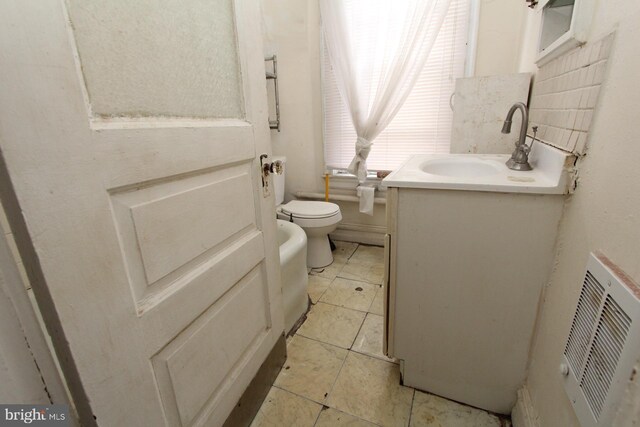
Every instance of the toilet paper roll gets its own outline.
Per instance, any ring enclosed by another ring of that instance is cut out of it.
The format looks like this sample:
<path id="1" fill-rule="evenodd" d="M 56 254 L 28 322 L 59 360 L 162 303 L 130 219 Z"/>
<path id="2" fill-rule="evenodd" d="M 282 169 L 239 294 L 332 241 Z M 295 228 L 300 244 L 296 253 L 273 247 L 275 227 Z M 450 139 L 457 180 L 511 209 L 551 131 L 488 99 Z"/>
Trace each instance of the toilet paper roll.
<path id="1" fill-rule="evenodd" d="M 374 199 L 375 193 L 375 188 L 373 187 L 357 186 L 357 194 L 359 198 L 359 212 L 373 216 Z"/>

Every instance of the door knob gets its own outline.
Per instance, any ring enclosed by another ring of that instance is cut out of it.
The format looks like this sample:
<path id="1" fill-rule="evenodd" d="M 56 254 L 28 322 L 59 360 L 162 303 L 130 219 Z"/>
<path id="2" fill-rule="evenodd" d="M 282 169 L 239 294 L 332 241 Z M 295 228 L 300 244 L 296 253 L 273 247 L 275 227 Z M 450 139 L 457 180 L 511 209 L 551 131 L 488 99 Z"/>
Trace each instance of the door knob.
<path id="1" fill-rule="evenodd" d="M 268 158 L 268 155 L 262 154 L 260 157 L 261 167 L 262 173 L 264 177 L 267 177 L 269 174 L 274 173 L 278 175 L 282 175 L 284 171 L 284 164 L 281 160 L 277 160 L 274 162 L 263 161 Z"/>

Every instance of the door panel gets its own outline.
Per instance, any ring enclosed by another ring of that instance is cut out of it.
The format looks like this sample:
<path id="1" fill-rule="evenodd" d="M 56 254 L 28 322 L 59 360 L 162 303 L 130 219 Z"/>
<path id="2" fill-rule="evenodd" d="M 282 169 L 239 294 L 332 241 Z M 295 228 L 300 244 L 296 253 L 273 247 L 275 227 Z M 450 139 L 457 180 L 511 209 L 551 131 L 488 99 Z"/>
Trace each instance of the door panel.
<path id="1" fill-rule="evenodd" d="M 148 330 L 154 333 L 145 336 L 145 341 L 150 353 L 155 353 L 191 323 L 195 317 L 201 314 L 226 293 L 230 291 L 243 277 L 264 259 L 264 233 L 254 232 L 245 236 L 219 253 L 203 266 L 202 271 L 190 275 L 185 278 L 187 285 L 178 287 L 168 298 L 158 294 L 157 302 L 153 301 L 151 308 L 143 313 L 139 318 L 140 323 Z M 236 333 L 235 326 L 231 326 L 230 331 Z"/>
<path id="2" fill-rule="evenodd" d="M 185 174 L 203 173 L 218 167 L 238 162 L 253 161 L 256 155 L 254 128 L 251 122 L 236 120 L 193 120 L 158 118 L 159 119 L 146 118 L 137 120 L 114 119 L 91 120 L 89 124 L 92 131 L 88 136 L 93 142 L 95 149 L 107 165 L 104 171 L 104 186 L 111 191 L 115 191 L 152 184 L 156 181 L 179 177 Z"/>
<path id="3" fill-rule="evenodd" d="M 49 294 L 54 307 L 45 307 L 45 317 L 58 318 L 63 330 L 51 330 L 57 351 L 78 370 L 79 382 L 90 403 L 92 414 L 82 414 L 84 424 L 116 425 L 221 425 L 284 330 L 273 198 L 262 195 L 259 155 L 270 151 L 258 4 L 250 0 L 203 2 L 97 2 L 73 0 L 69 17 L 64 0 L 14 1 L 0 3 L 0 145 L 37 259 L 25 259 L 28 270 L 41 272 L 45 280 L 33 288 L 40 305 L 46 303 Z M 203 67 L 202 52 L 213 52 L 221 46 L 235 50 L 236 61 L 217 61 L 215 70 Z M 158 42 L 167 44 L 171 68 L 159 67 L 152 55 L 129 56 L 131 52 L 155 51 Z M 128 75 L 122 77 L 146 87 L 126 98 L 116 74 L 121 69 Z M 227 99 L 239 118 L 220 118 L 214 100 Z M 218 7 L 232 11 L 234 19 L 207 13 Z M 200 84 L 200 94 L 185 101 L 196 83 L 210 80 L 216 84 Z M 86 49 L 102 42 L 107 49 L 106 57 Z M 144 114 L 131 115 L 130 105 L 144 106 Z M 149 81 L 134 73 L 140 70 L 153 70 Z M 220 76 L 237 86 L 231 96 Z M 194 26 L 182 25 L 186 15 L 193 17 Z M 197 70 L 197 78 L 177 78 Z M 166 20 L 171 9 L 181 16 Z M 231 30 L 235 43 L 225 43 Z M 210 20 L 213 27 L 194 25 Z M 144 28 L 144 37 L 131 36 Z M 172 63 L 179 52 L 183 62 Z M 118 40 L 116 50 L 109 35 Z M 161 110 L 171 114 L 154 117 Z"/>
<path id="4" fill-rule="evenodd" d="M 264 271 L 259 265 L 227 294 L 173 340 L 152 359 L 160 392 L 169 418 L 179 418 L 181 425 L 189 425 L 209 400 L 213 406 L 224 391 L 224 380 L 229 380 L 233 375 L 235 370 L 243 368 L 242 357 L 249 357 L 264 338 L 268 327 L 268 315 L 263 304 L 266 294 Z M 228 325 L 234 325 L 234 329 L 240 332 L 228 337 Z M 220 341 L 225 341 L 227 345 L 221 346 Z"/>
<path id="5" fill-rule="evenodd" d="M 155 285 L 167 276 L 177 277 L 186 274 L 199 263 L 209 253 L 214 253 L 217 246 L 229 244 L 231 240 L 256 229 L 254 200 L 252 196 L 251 163 L 174 181 L 164 182 L 145 188 L 119 193 L 111 193 L 112 205 L 121 243 L 129 265 L 129 274 L 135 281 L 133 285 L 137 300 L 146 298 Z M 174 245 L 178 238 L 185 243 L 179 246 Z"/>

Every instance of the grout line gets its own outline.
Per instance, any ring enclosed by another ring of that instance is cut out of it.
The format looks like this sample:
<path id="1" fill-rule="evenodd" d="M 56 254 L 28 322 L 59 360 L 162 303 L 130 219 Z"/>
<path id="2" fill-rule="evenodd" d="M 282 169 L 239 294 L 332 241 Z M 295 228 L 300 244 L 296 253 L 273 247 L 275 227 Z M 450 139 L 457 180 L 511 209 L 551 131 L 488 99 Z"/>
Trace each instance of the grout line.
<path id="1" fill-rule="evenodd" d="M 324 405 L 323 404 L 313 424 L 313 427 L 315 427 L 316 426 L 323 411 L 325 411 L 326 406 Z"/>
<path id="2" fill-rule="evenodd" d="M 360 351 L 356 350 L 348 350 L 355 353 L 356 353 L 360 355 L 366 356 L 377 359 L 382 361 L 391 363 L 399 366 L 399 360 L 398 362 L 394 362 L 390 360 L 384 356 L 378 356 Z"/>
<path id="3" fill-rule="evenodd" d="M 349 351 L 349 349 L 339 346 L 338 345 L 322 341 L 318 339 L 308 337 L 303 335 L 299 335 L 300 337 L 317 342 L 323 344 L 331 346 L 337 348 L 341 350 Z"/>
<path id="4" fill-rule="evenodd" d="M 328 403 L 329 399 L 330 396 L 333 391 L 343 369 L 347 359 L 349 355 L 349 350 L 347 350 L 347 354 L 343 360 L 339 370 L 325 398 L 325 402 L 325 406 L 329 407 L 326 403 Z"/>
<path id="5" fill-rule="evenodd" d="M 349 348 L 346 348 L 335 344 L 322 341 L 316 338 L 309 337 L 305 335 L 299 334 L 298 332 L 293 336 L 298 335 L 306 339 L 307 339 L 318 342 L 319 343 L 332 346 L 338 348 L 342 350 L 349 351 Z"/>
<path id="6" fill-rule="evenodd" d="M 413 392 L 411 402 L 409 413 L 408 426 L 411 427 L 411 420 L 413 413 L 413 408 L 415 400 L 416 393 L 416 389 L 412 388 Z"/>
<path id="7" fill-rule="evenodd" d="M 349 256 L 348 255 L 347 260 L 348 262 L 351 258 L 356 252 L 360 247 L 362 245 L 358 243 L 357 242 L 356 246 Z"/>
<path id="8" fill-rule="evenodd" d="M 272 385 L 272 387 L 279 389 L 283 391 L 304 399 L 306 400 L 322 406 L 327 406 L 322 403 L 312 399 L 308 397 L 284 388 L 281 386 Z"/>
<path id="9" fill-rule="evenodd" d="M 399 367 L 399 363 L 395 363 L 388 360 L 384 360 L 379 357 L 374 356 L 369 354 L 367 354 L 354 350 L 347 350 L 352 353 L 356 353 L 358 355 L 362 356 L 379 361 L 385 362 Z M 413 387 L 405 386 L 399 383 L 402 387 L 405 387 L 409 388 L 414 389 Z"/>
<path id="10" fill-rule="evenodd" d="M 381 284 L 373 283 L 363 279 L 359 279 L 349 278 L 341 276 L 339 276 L 340 273 L 337 274 L 336 278 L 340 278 L 345 280 L 356 281 L 361 283 L 365 283 L 370 284 L 376 286 L 381 286 Z"/>
<path id="11" fill-rule="evenodd" d="M 373 298 L 365 310 L 361 310 L 349 307 L 343 306 L 325 301 L 321 301 L 321 299 L 329 288 L 327 288 L 320 298 L 319 297 L 318 302 L 322 302 L 328 304 L 344 308 L 348 308 L 353 310 L 367 313 L 371 307 L 376 295 L 379 290 L 379 286 L 378 289 L 372 289 L 374 292 L 375 290 Z M 371 285 L 375 287 L 376 286 L 378 286 L 367 282 L 357 282 Z M 329 287 L 333 286 L 333 283 L 329 286 Z"/>
<path id="12" fill-rule="evenodd" d="M 355 311 L 359 313 L 364 313 L 366 314 L 370 312 L 368 311 L 366 311 L 355 309 L 348 307 L 342 306 L 327 302 L 318 300 L 318 303 L 322 303 L 328 305 L 349 310 Z M 316 305 L 318 304 L 313 304 Z"/>
<path id="13" fill-rule="evenodd" d="M 379 356 L 367 353 L 353 349 L 353 346 L 362 329 L 367 318 L 370 314 L 374 316 L 380 316 L 373 313 L 368 312 L 363 321 L 359 330 L 354 339 L 354 341 L 349 349 L 349 351 L 365 356 L 371 357 L 376 359 L 394 364 L 399 366 L 399 361 L 395 362 L 391 360 L 387 357 L 383 355 Z"/>
<path id="14" fill-rule="evenodd" d="M 336 278 L 332 279 L 327 287 L 318 297 L 318 298 L 315 303 L 312 300 L 312 305 L 316 305 L 321 299 L 332 284 L 335 279 Z M 331 279 L 327 279 L 325 280 L 329 280 Z M 308 294 L 308 290 L 307 288 L 307 292 Z"/>

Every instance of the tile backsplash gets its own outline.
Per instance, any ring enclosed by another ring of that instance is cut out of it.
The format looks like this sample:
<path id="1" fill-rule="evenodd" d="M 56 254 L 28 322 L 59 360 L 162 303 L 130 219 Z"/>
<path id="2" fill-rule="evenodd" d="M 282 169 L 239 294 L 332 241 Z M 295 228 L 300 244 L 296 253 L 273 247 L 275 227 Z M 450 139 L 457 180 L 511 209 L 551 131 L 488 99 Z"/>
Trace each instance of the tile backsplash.
<path id="1" fill-rule="evenodd" d="M 529 133 L 532 134 L 531 126 L 538 125 L 538 139 L 554 146 L 578 154 L 585 152 L 589 130 L 596 106 L 601 85 L 605 77 L 607 61 L 610 53 L 614 34 L 612 33 L 599 41 L 583 45 L 542 66 L 539 70 L 533 85 L 530 104 L 530 126 Z"/>

